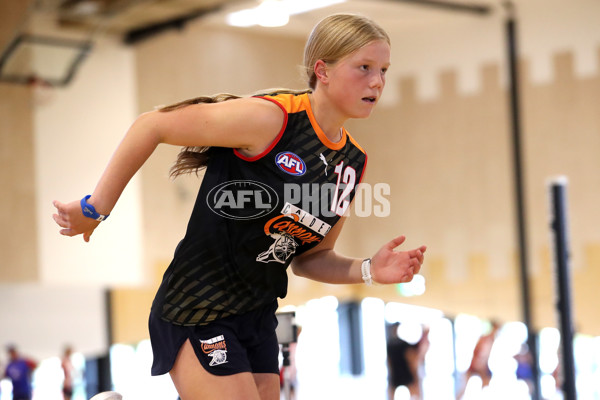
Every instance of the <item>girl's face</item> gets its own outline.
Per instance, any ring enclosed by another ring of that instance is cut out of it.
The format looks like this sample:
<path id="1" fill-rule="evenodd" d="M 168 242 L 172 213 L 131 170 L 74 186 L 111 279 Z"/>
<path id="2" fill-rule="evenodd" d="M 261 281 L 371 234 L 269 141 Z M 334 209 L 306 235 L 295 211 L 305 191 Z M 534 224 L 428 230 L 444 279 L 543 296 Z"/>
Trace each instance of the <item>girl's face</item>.
<path id="1" fill-rule="evenodd" d="M 328 66 L 328 91 L 331 101 L 341 114 L 348 118 L 365 118 L 369 116 L 381 96 L 385 83 L 385 76 L 390 64 L 390 46 L 385 40 L 378 40 L 370 43 L 343 58 L 333 65 Z"/>

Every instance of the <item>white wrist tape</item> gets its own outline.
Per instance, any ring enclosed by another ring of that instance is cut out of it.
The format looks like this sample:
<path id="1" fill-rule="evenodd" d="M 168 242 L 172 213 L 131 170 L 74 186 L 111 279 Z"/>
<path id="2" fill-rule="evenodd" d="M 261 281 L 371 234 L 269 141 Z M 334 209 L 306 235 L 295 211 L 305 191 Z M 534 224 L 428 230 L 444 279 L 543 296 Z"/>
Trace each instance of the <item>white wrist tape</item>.
<path id="1" fill-rule="evenodd" d="M 374 284 L 371 273 L 371 258 L 366 258 L 368 259 L 364 259 L 361 265 L 361 272 L 363 281 L 369 286 Z"/>

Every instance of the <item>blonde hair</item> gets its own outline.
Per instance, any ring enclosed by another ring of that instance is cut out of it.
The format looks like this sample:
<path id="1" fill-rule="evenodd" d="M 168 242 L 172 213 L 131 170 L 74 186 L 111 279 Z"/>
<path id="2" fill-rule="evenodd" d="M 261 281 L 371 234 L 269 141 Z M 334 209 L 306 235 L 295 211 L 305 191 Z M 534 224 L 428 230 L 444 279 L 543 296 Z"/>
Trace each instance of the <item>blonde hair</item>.
<path id="1" fill-rule="evenodd" d="M 353 14 L 333 14 L 321 20 L 313 29 L 305 45 L 303 67 L 305 71 L 309 89 L 303 90 L 277 89 L 263 90 L 252 95 L 256 96 L 279 93 L 291 93 L 298 94 L 311 92 L 316 86 L 316 76 L 313 68 L 318 60 L 322 60 L 329 64 L 333 64 L 373 41 L 383 40 L 390 44 L 389 36 L 378 24 L 366 17 Z M 190 147 L 183 147 L 170 170 L 171 179 L 186 173 L 197 173 L 207 165 L 212 153 L 211 148 L 206 146 Z M 192 104 L 209 103 L 215 103 L 244 97 L 231 94 L 224 93 L 211 96 L 203 96 L 187 100 L 160 108 L 159 112 L 169 112 Z"/>
<path id="2" fill-rule="evenodd" d="M 316 76 L 313 68 L 318 60 L 322 60 L 327 63 L 334 64 L 357 50 L 374 41 L 383 40 L 390 44 L 390 39 L 387 33 L 378 24 L 366 17 L 353 14 L 333 14 L 321 20 L 313 29 L 307 41 L 304 52 L 304 66 L 308 80 L 308 86 L 314 90 L 316 86 Z"/>

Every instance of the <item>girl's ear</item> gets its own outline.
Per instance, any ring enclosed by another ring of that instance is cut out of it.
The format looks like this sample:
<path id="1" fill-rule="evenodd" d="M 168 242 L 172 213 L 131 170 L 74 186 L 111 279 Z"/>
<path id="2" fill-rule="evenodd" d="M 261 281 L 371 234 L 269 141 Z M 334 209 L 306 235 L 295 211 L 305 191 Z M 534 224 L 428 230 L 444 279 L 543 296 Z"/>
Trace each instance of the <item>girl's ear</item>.
<path id="1" fill-rule="evenodd" d="M 328 76 L 327 72 L 328 72 L 327 64 L 322 60 L 318 60 L 315 64 L 314 69 L 315 74 L 317 79 L 318 80 L 323 83 L 326 84 L 328 83 Z"/>

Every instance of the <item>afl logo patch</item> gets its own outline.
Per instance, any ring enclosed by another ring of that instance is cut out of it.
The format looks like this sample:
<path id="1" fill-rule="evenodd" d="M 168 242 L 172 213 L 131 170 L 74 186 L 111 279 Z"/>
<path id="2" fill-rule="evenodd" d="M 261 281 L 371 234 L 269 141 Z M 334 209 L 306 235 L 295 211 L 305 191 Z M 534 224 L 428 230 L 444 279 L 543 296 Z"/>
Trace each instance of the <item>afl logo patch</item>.
<path id="1" fill-rule="evenodd" d="M 209 208 L 219 216 L 231 219 L 244 220 L 249 220 L 261 217 L 270 213 L 278 205 L 278 196 L 274 189 L 264 183 L 248 180 L 236 180 L 224 182 L 211 189 L 206 197 L 206 201 Z"/>
<path id="2" fill-rule="evenodd" d="M 291 175 L 298 176 L 304 175 L 306 171 L 306 166 L 303 160 L 299 156 L 291 152 L 288 151 L 277 154 L 275 159 L 277 166 L 283 171 Z"/>

